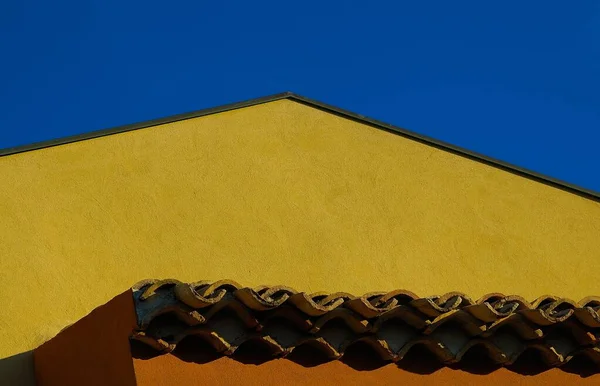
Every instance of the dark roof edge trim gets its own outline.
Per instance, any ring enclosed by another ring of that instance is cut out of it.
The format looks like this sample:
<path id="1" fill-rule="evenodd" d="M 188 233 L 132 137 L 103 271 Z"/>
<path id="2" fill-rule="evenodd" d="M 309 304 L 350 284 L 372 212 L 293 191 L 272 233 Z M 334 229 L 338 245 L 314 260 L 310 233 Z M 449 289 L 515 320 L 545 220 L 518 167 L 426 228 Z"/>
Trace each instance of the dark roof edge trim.
<path id="1" fill-rule="evenodd" d="M 35 150 L 62 145 L 85 140 L 146 128 L 204 116 L 242 108 L 269 102 L 290 97 L 291 93 L 281 93 L 278 94 L 220 106 L 156 119 L 130 124 L 69 136 L 10 148 L 0 149 L 0 157 Z"/>
<path id="2" fill-rule="evenodd" d="M 426 136 L 373 119 L 289 92 L 278 94 L 196 111 L 102 130 L 46 141 L 4 149 L 0 149 L 0 157 L 35 150 L 126 132 L 179 121 L 247 107 L 283 99 L 288 99 L 311 106 L 330 113 L 384 130 L 457 155 L 468 158 L 541 183 L 600 202 L 600 193 L 587 189 L 502 161 Z"/>

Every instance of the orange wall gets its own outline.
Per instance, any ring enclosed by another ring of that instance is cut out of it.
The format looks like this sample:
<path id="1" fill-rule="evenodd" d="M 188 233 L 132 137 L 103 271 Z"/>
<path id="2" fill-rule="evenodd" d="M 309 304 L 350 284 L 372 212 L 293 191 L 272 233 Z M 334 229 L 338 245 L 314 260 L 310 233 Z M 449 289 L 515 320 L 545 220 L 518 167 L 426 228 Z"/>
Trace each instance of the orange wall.
<path id="1" fill-rule="evenodd" d="M 286 359 L 271 360 L 259 365 L 245 364 L 228 357 L 223 357 L 204 364 L 184 361 L 172 355 L 162 355 L 149 360 L 133 359 L 138 386 L 207 385 L 346 385 L 442 385 L 446 384 L 477 385 L 485 384 L 496 385 L 562 385 L 581 384 L 596 385 L 600 384 L 600 374 L 585 378 L 559 369 L 552 369 L 533 376 L 527 376 L 502 368 L 485 375 L 480 375 L 444 367 L 430 374 L 420 374 L 404 370 L 393 364 L 368 371 L 359 371 L 339 361 L 333 361 L 314 367 L 306 367 Z"/>
<path id="2" fill-rule="evenodd" d="M 129 342 L 128 338 L 136 325 L 136 319 L 131 291 L 128 290 L 97 309 L 38 348 L 34 352 L 35 373 L 38 386 L 135 386 L 136 382 L 133 370 Z"/>

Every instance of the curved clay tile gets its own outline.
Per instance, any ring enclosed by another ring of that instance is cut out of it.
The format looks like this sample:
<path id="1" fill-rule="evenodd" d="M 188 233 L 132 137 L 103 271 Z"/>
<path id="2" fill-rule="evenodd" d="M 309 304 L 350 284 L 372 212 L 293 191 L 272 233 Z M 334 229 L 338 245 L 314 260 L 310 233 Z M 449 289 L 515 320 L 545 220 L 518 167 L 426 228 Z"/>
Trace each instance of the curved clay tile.
<path id="1" fill-rule="evenodd" d="M 184 339 L 194 335 L 206 341 L 219 353 L 232 356 L 244 343 L 255 342 L 265 345 L 273 356 L 286 356 L 307 343 L 333 359 L 342 357 L 348 348 L 360 343 L 368 345 L 380 357 L 388 361 L 400 361 L 413 347 L 424 347 L 444 363 L 458 363 L 467 352 L 475 347 L 482 347 L 492 361 L 501 365 L 513 364 L 525 351 L 533 351 L 549 366 L 558 366 L 581 354 L 600 364 L 600 344 L 598 338 L 600 297 L 588 297 L 579 302 L 554 296 L 542 296 L 531 303 L 518 296 L 493 293 L 474 301 L 462 292 L 451 292 L 443 295 L 420 298 L 409 291 L 374 292 L 359 296 L 343 293 L 305 293 L 283 286 L 244 287 L 232 281 L 184 283 L 171 279 L 142 281 L 133 287 L 133 294 L 139 326 L 131 338 L 139 341 L 160 352 L 171 352 Z"/>

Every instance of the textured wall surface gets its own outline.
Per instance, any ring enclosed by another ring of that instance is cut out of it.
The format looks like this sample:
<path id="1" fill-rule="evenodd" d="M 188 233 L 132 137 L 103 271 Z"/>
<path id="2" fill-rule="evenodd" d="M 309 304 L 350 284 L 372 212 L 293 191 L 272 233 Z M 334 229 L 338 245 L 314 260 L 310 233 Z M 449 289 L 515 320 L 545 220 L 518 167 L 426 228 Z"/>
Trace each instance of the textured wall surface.
<path id="1" fill-rule="evenodd" d="M 600 270 L 600 203 L 288 100 L 279 101 L 164 125 L 0 158 L 0 359 L 31 349 L 141 279 L 173 277 L 186 281 L 231 278 L 248 285 L 285 284 L 306 291 L 346 291 L 356 293 L 405 287 L 423 296 L 459 289 L 475 297 L 494 291 L 518 294 L 532 299 L 547 292 L 578 299 L 598 292 L 596 273 Z"/>

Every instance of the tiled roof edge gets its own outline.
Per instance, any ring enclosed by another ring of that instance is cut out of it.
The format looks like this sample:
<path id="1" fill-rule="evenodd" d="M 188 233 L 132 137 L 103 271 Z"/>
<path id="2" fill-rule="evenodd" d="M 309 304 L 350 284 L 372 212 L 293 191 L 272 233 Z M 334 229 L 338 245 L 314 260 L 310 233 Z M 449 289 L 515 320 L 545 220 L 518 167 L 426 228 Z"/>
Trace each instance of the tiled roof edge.
<path id="1" fill-rule="evenodd" d="M 366 343 L 385 360 L 400 361 L 414 346 L 423 346 L 445 363 L 459 362 L 472 347 L 482 345 L 495 363 L 503 365 L 512 365 L 526 350 L 535 349 L 549 366 L 561 366 L 574 357 L 585 356 L 600 366 L 600 297 L 586 297 L 578 302 L 553 296 L 542 296 L 531 303 L 518 296 L 507 296 L 497 293 L 487 295 L 476 301 L 459 292 L 422 298 L 409 291 L 401 290 L 368 293 L 359 297 L 346 293 L 305 293 L 283 286 L 244 287 L 231 280 L 184 283 L 174 279 L 141 281 L 132 288 L 138 323 L 131 337 L 162 353 L 174 351 L 180 342 L 190 336 L 200 337 L 223 355 L 233 355 L 240 346 L 250 341 L 259 341 L 267 345 L 275 356 L 286 356 L 302 345 L 309 344 L 325 353 L 331 359 L 341 358 L 349 347 L 358 342 Z"/>
<path id="2" fill-rule="evenodd" d="M 333 106 L 290 92 L 286 92 L 268 96 L 196 111 L 112 128 L 15 147 L 0 149 L 0 157 L 35 150 L 121 133 L 184 120 L 261 104 L 283 99 L 289 99 L 306 105 L 378 128 L 460 156 L 530 179 L 596 201 L 600 201 L 600 193 L 505 162 L 423 135 L 346 110 Z"/>

